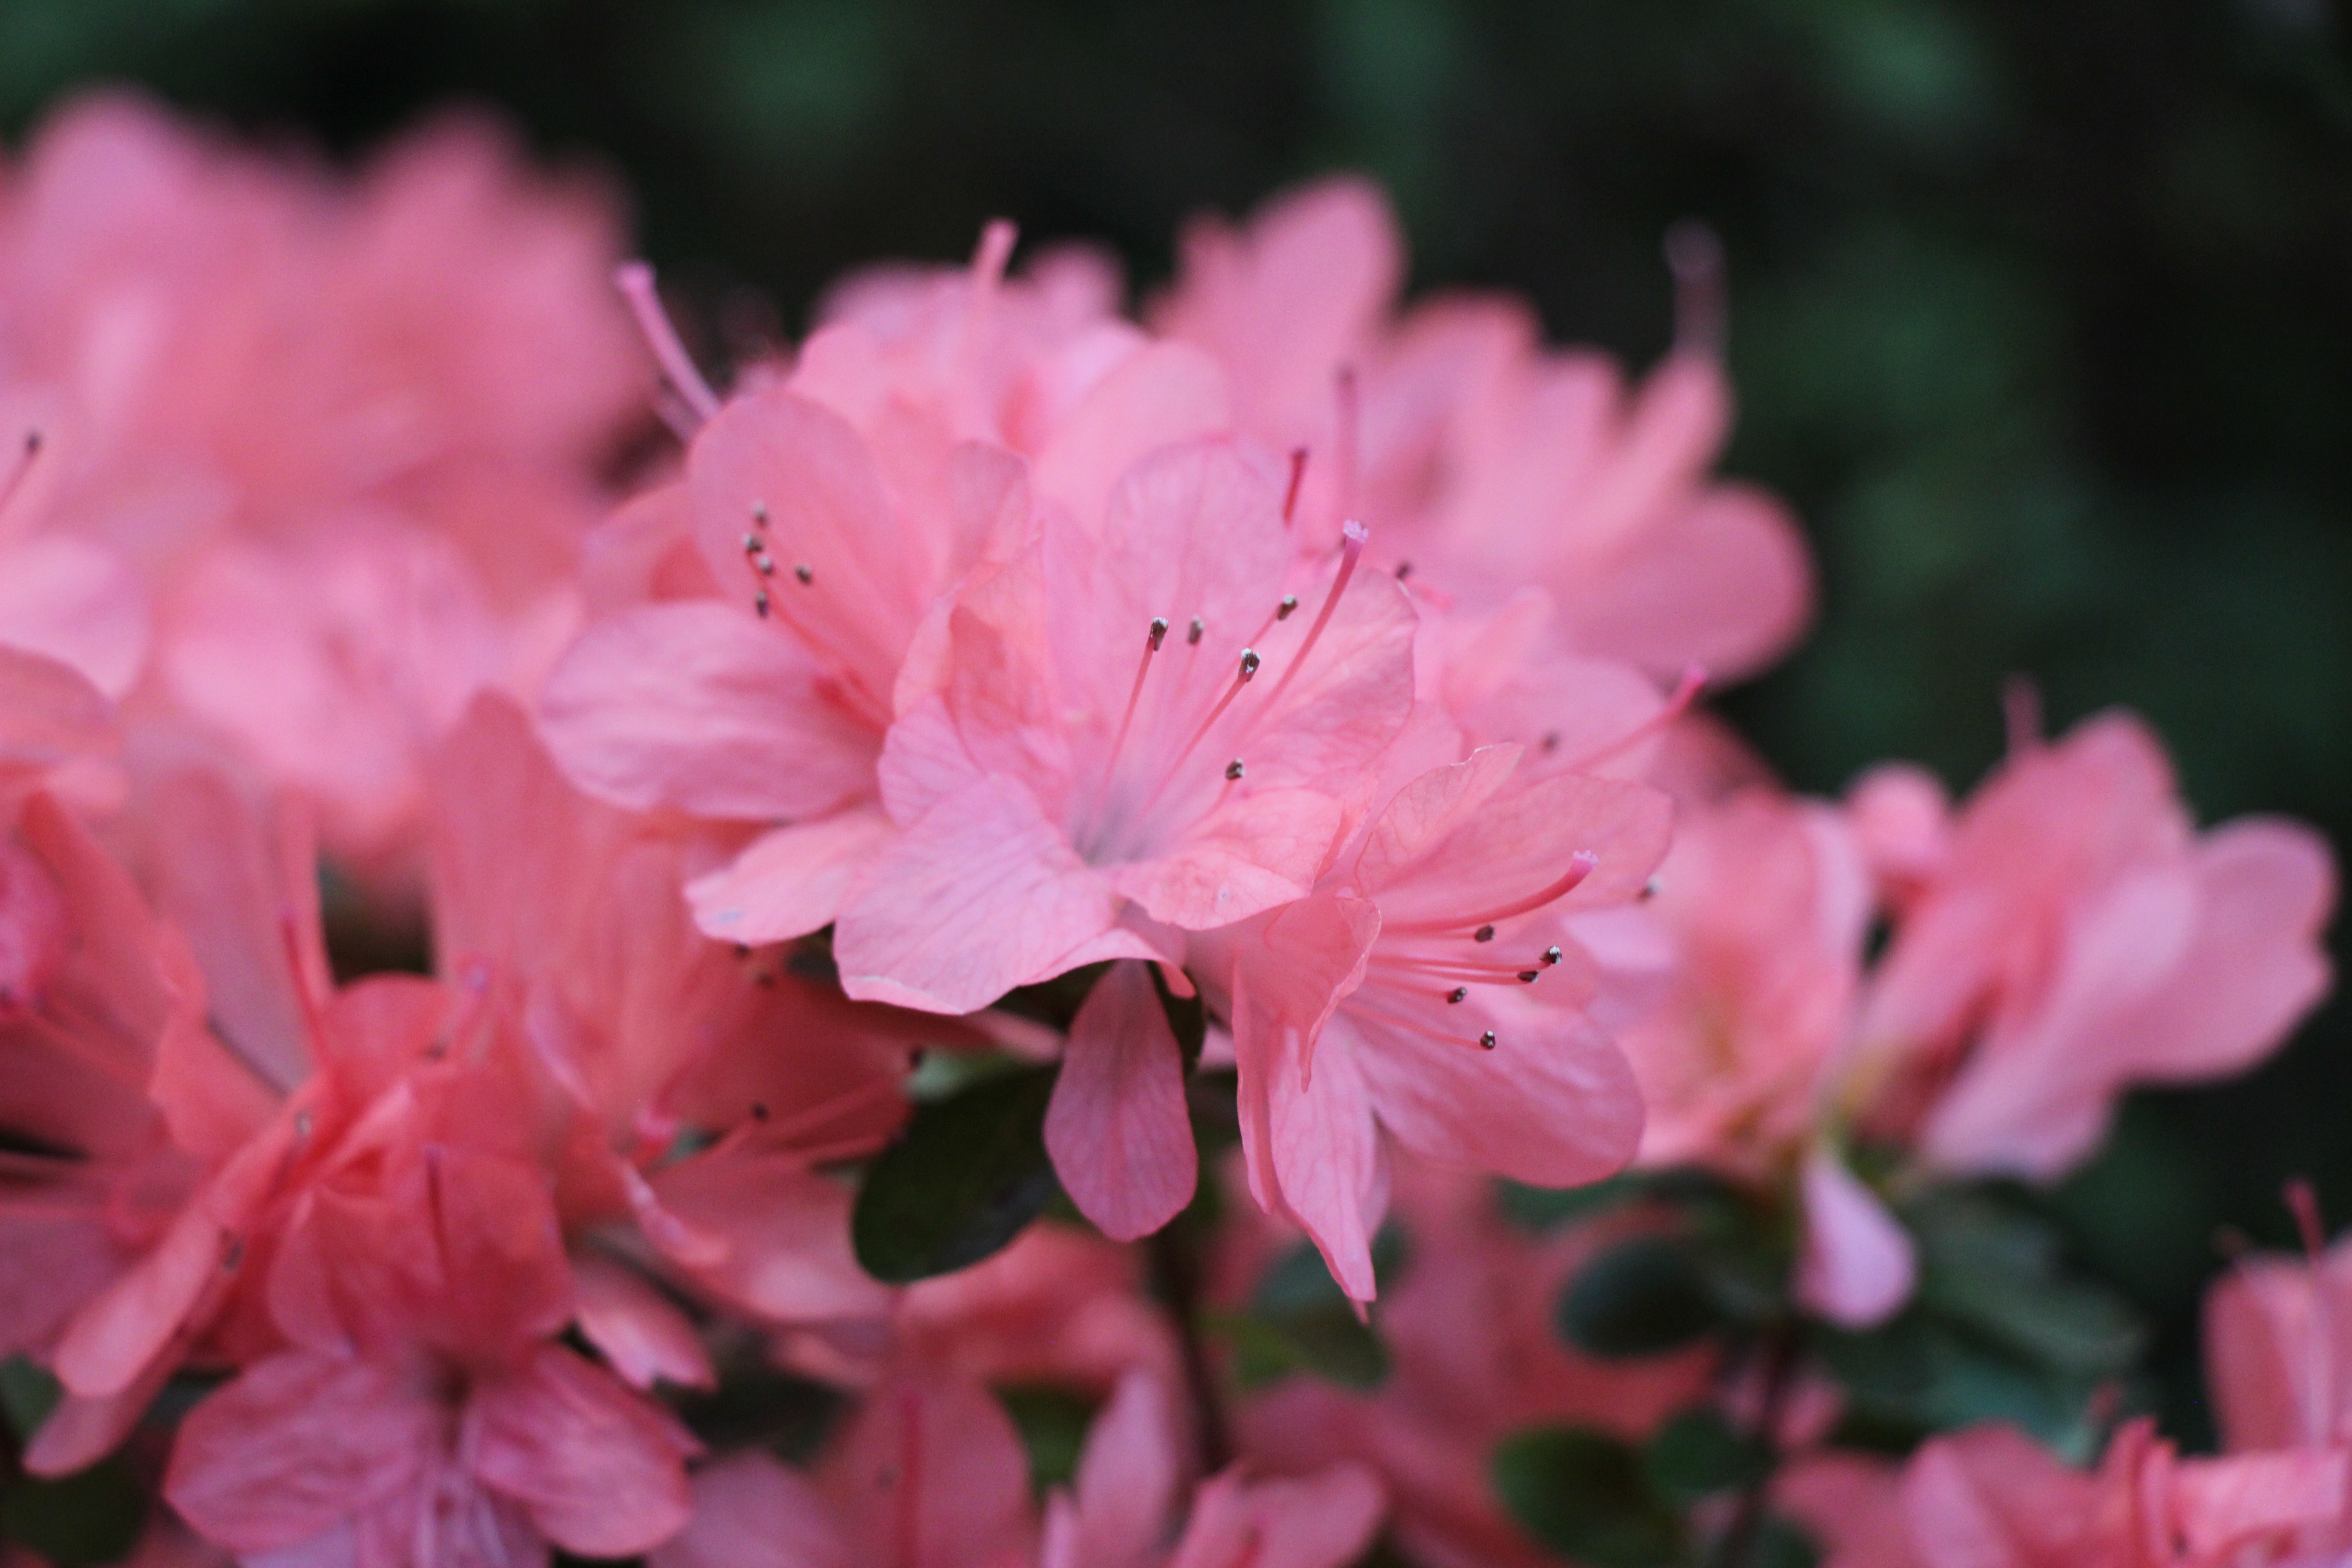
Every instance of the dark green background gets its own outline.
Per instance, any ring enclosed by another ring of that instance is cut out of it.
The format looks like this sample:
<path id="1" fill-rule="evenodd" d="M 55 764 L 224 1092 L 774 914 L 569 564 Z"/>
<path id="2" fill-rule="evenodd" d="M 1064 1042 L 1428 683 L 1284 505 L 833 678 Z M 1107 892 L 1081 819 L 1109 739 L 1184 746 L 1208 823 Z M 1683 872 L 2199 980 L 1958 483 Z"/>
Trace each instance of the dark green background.
<path id="1" fill-rule="evenodd" d="M 795 328 L 824 279 L 869 257 L 961 255 L 988 215 L 1118 245 L 1144 284 L 1164 276 L 1177 221 L 1205 204 L 1237 209 L 1299 174 L 1354 164 L 1389 181 L 1415 240 L 1418 282 L 1502 285 L 1534 297 L 1554 331 L 1647 362 L 1666 341 L 1670 302 L 1656 241 L 1669 221 L 1698 214 L 1722 229 L 1734 271 L 1733 362 L 1746 412 L 1730 466 L 1788 494 L 1817 542 L 1827 609 L 1807 650 L 1729 707 L 1796 784 L 1829 791 L 1880 755 L 1918 757 L 1964 785 L 1998 753 L 1997 689 L 2011 671 L 2037 676 L 2057 723 L 2114 701 L 2141 709 L 2169 736 L 2201 814 L 2287 810 L 2345 837 L 2352 799 L 2352 68 L 2331 0 L 1212 0 L 1149 4 L 551 0 L 8 0 L 0 6 L 0 120 L 19 134 L 59 91 L 125 79 L 236 125 L 353 148 L 453 98 L 503 105 L 547 153 L 602 161 L 635 192 L 646 247 L 717 321 Z M 2284 1242 L 2281 1179 L 2312 1173 L 2335 1217 L 2352 1220 L 2352 1066 L 2338 1004 L 2272 1067 L 2239 1085 L 2135 1102 L 2111 1152 L 2061 1196 L 2085 1254 L 2156 1316 L 2168 1418 L 2195 1437 L 2194 1309 L 2222 1226 Z"/>

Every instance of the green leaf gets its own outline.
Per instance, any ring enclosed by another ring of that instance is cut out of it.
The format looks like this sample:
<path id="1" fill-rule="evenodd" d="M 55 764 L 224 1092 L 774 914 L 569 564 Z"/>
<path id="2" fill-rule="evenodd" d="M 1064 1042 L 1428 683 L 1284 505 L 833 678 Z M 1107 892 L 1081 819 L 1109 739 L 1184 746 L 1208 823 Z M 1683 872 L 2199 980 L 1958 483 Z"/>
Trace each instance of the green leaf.
<path id="1" fill-rule="evenodd" d="M 1029 1458 L 1033 1490 L 1041 1497 L 1053 1488 L 1068 1485 L 1075 1476 L 1087 1430 L 1096 1414 L 1097 1404 L 1064 1388 L 1046 1385 L 1019 1385 L 998 1388 L 997 1394 L 1021 1436 Z"/>
<path id="2" fill-rule="evenodd" d="M 1748 1568 L 1815 1568 L 1820 1561 L 1820 1551 L 1809 1533 L 1797 1524 L 1780 1515 L 1767 1515 L 1750 1543 L 1747 1558 Z"/>
<path id="3" fill-rule="evenodd" d="M 1717 1411 L 1702 1405 L 1679 1413 L 1664 1424 L 1646 1444 L 1643 1457 L 1649 1481 L 1660 1494 L 1685 1506 L 1708 1496 L 1750 1484 L 1769 1472 L 1771 1453 L 1755 1438 L 1735 1432 Z"/>
<path id="4" fill-rule="evenodd" d="M 1197 1065 L 1205 1043 L 1207 1020 L 1204 1002 L 1197 991 L 1190 998 L 1176 996 L 1168 985 L 1159 964 L 1149 965 L 1149 974 L 1166 1019 L 1178 1044 L 1188 1074 Z"/>
<path id="5" fill-rule="evenodd" d="M 1669 1237 L 1642 1236 L 1602 1250 L 1579 1271 L 1559 1299 L 1557 1325 L 1567 1341 L 1591 1354 L 1612 1359 L 1654 1355 L 1680 1348 L 1717 1326 L 1718 1315 L 1705 1270 L 1688 1245 Z"/>
<path id="6" fill-rule="evenodd" d="M 1536 1541 L 1550 1550 L 1594 1568 L 1647 1568 L 1672 1561 L 1679 1552 L 1681 1532 L 1675 1513 L 1650 1486 L 1641 1458 L 1633 1449 L 1607 1434 L 1588 1428 L 1550 1426 L 1520 1433 L 1498 1447 L 1492 1460 L 1493 1481 L 1507 1511 Z"/>
<path id="7" fill-rule="evenodd" d="M 1920 1300 L 1936 1315 L 1967 1325 L 2020 1357 L 2063 1373 L 2095 1379 L 2119 1374 L 2132 1366 L 2144 1344 L 2144 1332 L 2129 1309 L 2106 1290 L 2063 1271 L 2062 1238 L 2051 1225 L 1980 1192 L 1947 1192 L 1914 1206 L 1909 1216 L 1921 1246 Z"/>
<path id="8" fill-rule="evenodd" d="M 1048 1205 L 1058 1188 L 1043 1142 L 1043 1124 L 1057 1068 L 1044 1066 L 1006 1073 L 965 1089 L 950 1099 L 918 1106 L 902 1138 L 874 1161 L 857 1197 L 851 1223 L 858 1262 L 875 1278 L 891 1283 L 906 1283 L 964 1268 L 1000 1250 Z"/>
<path id="9" fill-rule="evenodd" d="M 19 1442 L 28 1441 L 59 1400 L 62 1391 L 55 1376 L 23 1355 L 16 1355 L 0 1362 L 0 1411 Z"/>
<path id="10" fill-rule="evenodd" d="M 119 1561 L 129 1553 L 144 1527 L 147 1500 L 129 1468 L 119 1460 L 109 1460 L 59 1479 L 19 1479 L 0 1498 L 0 1535 L 26 1547 L 58 1568 L 80 1568 Z"/>

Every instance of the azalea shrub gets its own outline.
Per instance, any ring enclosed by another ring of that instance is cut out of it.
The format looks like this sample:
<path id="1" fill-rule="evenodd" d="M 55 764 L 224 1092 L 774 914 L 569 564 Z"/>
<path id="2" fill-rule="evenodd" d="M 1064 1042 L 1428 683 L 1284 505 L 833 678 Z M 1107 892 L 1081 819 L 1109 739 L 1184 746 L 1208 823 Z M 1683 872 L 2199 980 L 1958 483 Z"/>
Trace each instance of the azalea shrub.
<path id="1" fill-rule="evenodd" d="M 2009 692 L 2009 755 L 1965 795 L 1895 762 L 1831 800 L 1792 794 L 1709 706 L 1801 638 L 1815 589 L 1803 536 L 1774 497 L 1714 474 L 1731 422 L 1721 254 L 1704 229 L 1672 233 L 1675 344 L 1644 373 L 1547 342 L 1510 298 L 1402 295 L 1404 247 L 1378 190 L 1337 177 L 1186 231 L 1175 277 L 1133 309 L 1114 259 L 985 227 L 967 264 L 882 266 L 841 281 L 803 342 L 720 367 L 690 353 L 603 189 L 535 170 L 492 125 L 442 121 L 346 173 L 229 143 L 132 100 L 100 96 L 56 113 L 0 184 L 0 1338 L 8 1562 L 312 1568 L 641 1559 L 655 1568 L 1233 1568 L 2320 1563 L 2352 1550 L 2352 1267 L 2305 1188 L 2288 1193 L 2306 1255 L 2238 1258 L 2210 1291 L 2205 1353 L 2221 1451 L 2186 1453 L 2147 1417 L 2147 1326 L 2075 1260 L 2045 1194 L 2095 1155 L 2127 1090 L 2237 1076 L 2273 1052 L 2329 989 L 2330 848 L 2291 820 L 2197 821 L 2150 728 L 2119 710 L 2047 734 L 2030 686 Z"/>

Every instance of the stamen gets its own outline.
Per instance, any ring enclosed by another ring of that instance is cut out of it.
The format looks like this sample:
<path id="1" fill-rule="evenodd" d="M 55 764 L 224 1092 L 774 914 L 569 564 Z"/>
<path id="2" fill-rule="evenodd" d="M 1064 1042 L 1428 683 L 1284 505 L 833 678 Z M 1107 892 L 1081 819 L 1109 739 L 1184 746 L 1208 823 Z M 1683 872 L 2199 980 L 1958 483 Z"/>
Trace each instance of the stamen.
<path id="1" fill-rule="evenodd" d="M 1292 525 L 1308 458 L 1308 448 L 1302 446 L 1293 449 L 1290 455 L 1290 472 L 1281 514 L 1286 528 Z"/>
<path id="2" fill-rule="evenodd" d="M 751 508 L 751 516 L 755 528 L 764 531 L 769 524 L 769 511 L 764 502 L 755 501 Z"/>
<path id="3" fill-rule="evenodd" d="M 1238 782 L 1244 777 L 1245 771 L 1244 763 L 1240 758 L 1230 761 L 1224 771 L 1224 776 L 1230 782 Z"/>
<path id="4" fill-rule="evenodd" d="M 1198 646 L 1202 641 L 1205 629 L 1205 623 L 1201 617 L 1196 616 L 1192 619 L 1188 629 L 1187 639 L 1188 646 Z"/>
<path id="5" fill-rule="evenodd" d="M 1400 561 L 1394 572 L 1395 580 L 1401 583 L 1406 581 L 1412 572 L 1412 562 L 1409 559 Z"/>
<path id="6" fill-rule="evenodd" d="M 1102 778 L 1102 791 L 1107 793 L 1134 719 L 1153 655 L 1160 649 L 1170 625 L 1164 617 L 1153 617 L 1147 629 L 1147 642 L 1112 745 L 1108 754 Z"/>
<path id="7" fill-rule="evenodd" d="M 1458 986 L 1445 995 L 1447 1002 L 1452 1005 L 1457 1005 L 1465 1001 L 1468 995 L 1467 986 Z"/>
<path id="8" fill-rule="evenodd" d="M 1359 449 L 1360 404 L 1358 383 L 1353 366 L 1342 366 L 1336 374 L 1337 423 L 1336 464 L 1338 471 L 1338 513 L 1343 520 L 1351 516 L 1354 507 Z"/>
<path id="9" fill-rule="evenodd" d="M 1436 934 L 1457 930 L 1473 920 L 1480 922 L 1473 940 L 1491 940 L 1492 924 L 1542 908 L 1572 891 L 1598 868 L 1599 858 L 1591 851 L 1579 851 L 1570 857 L 1570 868 L 1558 881 L 1506 907 L 1464 920 L 1436 920 L 1415 922 L 1399 922 L 1384 927 L 1385 932 L 1398 934 Z"/>
<path id="10" fill-rule="evenodd" d="M 4 519 L 28 479 L 43 448 L 44 438 L 39 428 L 27 428 L 24 438 L 18 461 L 4 486 L 0 486 L 0 519 Z"/>
<path id="11" fill-rule="evenodd" d="M 1295 613 L 1298 605 L 1297 596 L 1286 595 L 1278 603 L 1275 618 L 1278 622 L 1286 621 L 1291 614 Z"/>
<path id="12" fill-rule="evenodd" d="M 1542 956 L 1542 963 L 1547 967 L 1557 965 L 1563 960 L 1564 954 L 1562 949 L 1558 944 L 1547 947 Z"/>
<path id="13" fill-rule="evenodd" d="M 2308 1342 L 2306 1407 L 2304 1413 L 2307 1437 L 2316 1445 L 2335 1438 L 2335 1405 L 2334 1327 L 2326 1271 L 2326 1237 L 2315 1192 L 2308 1180 L 2298 1177 L 2286 1182 L 2282 1196 L 2293 1215 L 2307 1259 L 2306 1269 L 2311 1295 Z"/>
<path id="14" fill-rule="evenodd" d="M 1522 984 L 1533 984 L 1540 977 L 1541 970 L 1521 970 L 1517 977 Z"/>
<path id="15" fill-rule="evenodd" d="M 1262 662 L 1260 656 L 1252 649 L 1244 648 L 1240 659 L 1238 679 L 1244 683 L 1254 678 Z"/>
<path id="16" fill-rule="evenodd" d="M 758 616 L 762 619 L 769 618 L 772 611 L 772 602 L 769 595 L 764 589 L 754 595 L 753 606 Z"/>
<path id="17" fill-rule="evenodd" d="M 1687 664 L 1664 705 L 1655 713 L 1615 739 L 1566 764 L 1568 771 L 1584 772 L 1620 754 L 1680 720 L 1688 711 L 1706 683 L 1707 672 L 1702 665 Z M 1544 749 L 1548 754 L 1557 742 L 1557 735 L 1547 736 Z"/>
<path id="18" fill-rule="evenodd" d="M 1362 523 L 1351 521 L 1344 525 L 1341 560 L 1335 579 L 1300 647 L 1286 666 L 1265 704 L 1269 710 L 1278 701 L 1286 687 L 1305 664 L 1329 621 L 1361 558 L 1370 533 Z"/>
<path id="19" fill-rule="evenodd" d="M 1490 1029 L 1482 1033 L 1478 1044 L 1481 1049 L 1490 1051 L 1496 1049 L 1498 1042 L 1496 1032 Z"/>
<path id="20" fill-rule="evenodd" d="M 794 563 L 793 570 L 795 577 L 802 584 L 806 585 L 813 584 L 814 574 L 813 569 L 807 563 Z"/>
<path id="21" fill-rule="evenodd" d="M 683 346 L 656 292 L 654 269 L 644 261 L 633 261 L 619 268 L 614 277 L 648 347 L 667 383 L 700 423 L 706 423 L 719 413 L 722 405 Z"/>
<path id="22" fill-rule="evenodd" d="M 1675 288 L 1675 353 L 1720 360 L 1727 335 L 1724 253 L 1721 242 L 1712 227 L 1698 219 L 1683 219 L 1668 228 L 1664 238 L 1663 252 Z"/>

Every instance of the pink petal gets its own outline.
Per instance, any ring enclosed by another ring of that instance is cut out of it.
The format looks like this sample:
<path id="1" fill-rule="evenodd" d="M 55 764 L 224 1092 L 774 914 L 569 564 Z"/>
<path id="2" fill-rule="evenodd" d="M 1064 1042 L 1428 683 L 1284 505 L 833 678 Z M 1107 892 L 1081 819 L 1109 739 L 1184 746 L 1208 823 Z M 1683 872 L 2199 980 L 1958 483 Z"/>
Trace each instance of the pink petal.
<path id="1" fill-rule="evenodd" d="M 76 668 L 110 698 L 122 698 L 134 683 L 144 662 L 148 640 L 148 616 L 144 592 L 136 575 L 107 552 L 71 535 L 51 534 L 29 539 L 0 552 L 0 644 L 58 659 Z"/>
<path id="2" fill-rule="evenodd" d="M 2223 1561 L 2233 1549 L 2342 1521 L 2352 1497 L 2351 1457 L 2339 1447 L 2312 1447 L 2284 1452 L 2183 1459 L 2174 1472 L 2174 1499 L 2182 1540 L 2191 1556 L 2201 1561 Z"/>
<path id="3" fill-rule="evenodd" d="M 957 1377 L 935 1375 L 889 1380 L 875 1389 L 820 1468 L 819 1481 L 843 1520 L 856 1562 L 893 1563 L 896 1568 L 998 1568 L 1030 1551 L 1029 1468 L 1025 1448 L 1003 1407 L 986 1390 Z"/>
<path id="4" fill-rule="evenodd" d="M 478 1438 L 473 1464 L 480 1481 L 518 1502 L 549 1540 L 570 1552 L 592 1557 L 622 1558 L 647 1551 L 681 1531 L 690 1515 L 690 1497 L 683 1462 L 698 1449 L 691 1436 L 656 1403 L 631 1392 L 568 1350 L 544 1345 L 514 1372 L 477 1387 L 467 1408 Z"/>
<path id="5" fill-rule="evenodd" d="M 723 1250 L 713 1259 L 682 1255 L 673 1259 L 690 1279 L 727 1301 L 777 1323 L 814 1323 L 877 1317 L 886 1310 L 889 1293 L 857 1267 L 849 1245 L 849 1193 L 844 1186 L 807 1170 L 805 1163 L 792 1154 L 719 1149 L 668 1165 L 656 1174 L 651 1185 L 664 1210 L 695 1233 L 723 1243 Z"/>
<path id="6" fill-rule="evenodd" d="M 1317 1040 L 1344 996 L 1360 984 L 1381 919 L 1370 901 L 1324 893 L 1313 895 L 1233 934 L 1232 1026 L 1238 1076 L 1237 1108 L 1250 1188 L 1260 1207 L 1277 1213 L 1280 1203 L 1272 1110 L 1274 1084 L 1281 1075 L 1304 1076 L 1312 1067 Z"/>
<path id="7" fill-rule="evenodd" d="M 1873 1327 L 1891 1317 L 1908 1300 L 1916 1278 L 1916 1256 L 1910 1237 L 1870 1189 L 1864 1185 L 1831 1150 L 1817 1144 L 1807 1155 L 1801 1177 L 1804 1220 L 1803 1251 L 1799 1263 L 1796 1288 L 1799 1302 L 1843 1328 L 1858 1330 Z"/>
<path id="8" fill-rule="evenodd" d="M 716 1377 L 689 1318 L 625 1265 L 597 1254 L 575 1257 L 573 1269 L 577 1290 L 577 1322 L 583 1335 L 606 1358 L 619 1376 L 636 1388 L 651 1388 L 657 1381 L 700 1389 L 715 1386 Z"/>
<path id="9" fill-rule="evenodd" d="M 1133 354 L 1087 391 L 1034 462 L 1032 479 L 1039 497 L 1065 505 L 1082 529 L 1091 532 L 1098 526 L 1114 487 L 1131 465 L 1159 447 L 1225 430 L 1229 424 L 1225 376 L 1212 358 L 1189 345 L 1161 342 Z"/>
<path id="10" fill-rule="evenodd" d="M 1115 956 L 1099 946 L 1114 931 L 1118 902 L 1108 879 L 1085 864 L 1021 784 L 992 775 L 939 804 L 876 858 L 836 922 L 835 949 L 844 988 L 853 997 L 950 1015 L 975 1012 L 1017 986 L 1044 980 L 1074 965 L 1082 948 L 1092 957 Z M 1128 956 L 1152 956 L 1139 941 L 1126 948 Z"/>
<path id="11" fill-rule="evenodd" d="M 1191 931 L 1231 924 L 1305 896 L 1331 852 L 1343 818 L 1339 803 L 1312 789 L 1258 790 L 1213 811 L 1164 856 L 1119 868 L 1113 879 L 1118 892 L 1139 903 L 1155 920 Z"/>
<path id="12" fill-rule="evenodd" d="M 1303 1081 L 1297 1060 L 1276 1058 L 1268 1076 L 1266 1121 L 1280 1205 L 1314 1240 L 1334 1279 L 1350 1298 L 1368 1302 L 1376 1295 L 1369 1237 L 1378 1226 L 1379 1152 L 1371 1098 L 1352 1052 L 1336 1048 L 1318 1050 L 1311 1080 Z"/>
<path id="13" fill-rule="evenodd" d="M 717 939 L 757 945 L 807 934 L 835 921 L 858 875 L 896 833 L 887 816 L 870 808 L 854 808 L 827 816 L 772 831 L 746 847 L 729 866 L 689 881 L 685 891 L 698 928 Z"/>
<path id="14" fill-rule="evenodd" d="M 199 1533 L 242 1554 L 272 1552 L 299 1545 L 345 1520 L 411 1491 L 443 1441 L 441 1406 L 410 1387 L 395 1370 L 369 1362 L 293 1352 L 258 1361 L 197 1405 L 180 1426 L 163 1489 L 168 1501 Z"/>
<path id="15" fill-rule="evenodd" d="M 1488 1011 L 1498 1042 L 1492 1050 L 1478 1048 L 1475 1019 L 1456 1044 L 1381 1028 L 1377 1020 L 1350 1011 L 1344 1005 L 1326 1034 L 1344 1028 L 1361 1038 L 1357 1061 L 1379 1119 L 1406 1148 L 1435 1163 L 1491 1173 L 1538 1186 L 1567 1187 L 1596 1181 L 1624 1168 L 1640 1143 L 1643 1105 L 1631 1069 L 1615 1046 L 1577 1014 L 1527 1005 Z M 1318 1051 L 1317 1071 L 1330 1053 Z"/>
<path id="16" fill-rule="evenodd" d="M 1111 1399 L 1088 1429 L 1075 1479 L 1076 1563 L 1083 1568 L 1143 1568 L 1166 1533 L 1180 1479 L 1174 1415 L 1165 1387 L 1149 1373 L 1130 1371 L 1121 1377 Z"/>
<path id="17" fill-rule="evenodd" d="M 80 758 L 100 756 L 112 752 L 119 744 L 110 703 L 87 678 L 70 665 L 28 651 L 0 646 L 0 783 L 39 774 Z"/>
<path id="18" fill-rule="evenodd" d="M 829 811 L 870 792 L 877 743 L 872 732 L 826 695 L 820 668 L 782 631 L 727 605 L 691 602 L 640 607 L 589 626 L 548 677 L 540 693 L 540 722 L 550 749 L 574 784 L 591 795 L 639 811 L 667 805 L 698 816 L 751 819 L 798 816 Z"/>
<path id="19" fill-rule="evenodd" d="M 1181 1056 L 1144 963 L 1123 961 L 1113 964 L 1091 991 L 1073 1021 L 1061 1068 L 1045 1121 L 1045 1141 L 1062 1184 L 1085 1215 L 1113 1240 L 1133 1240 L 1160 1229 L 1192 1199 L 1197 1176 L 1197 1159 L 1186 1104 Z"/>
<path id="20" fill-rule="evenodd" d="M 685 1530 L 651 1552 L 647 1568 L 852 1568 L 852 1559 L 829 1504 L 806 1476 L 754 1449 L 729 1456 L 700 1469 L 693 1479 L 693 1513 Z"/>
<path id="21" fill-rule="evenodd" d="M 1243 1484 L 1234 1469 L 1223 1473 L 1200 1488 L 1187 1530 L 1169 1563 L 1169 1568 L 1220 1568 L 1237 1561 L 1269 1568 L 1340 1568 L 1362 1554 L 1378 1531 L 1386 1510 L 1386 1496 L 1377 1478 L 1359 1465 L 1343 1462 L 1299 1479 Z"/>

